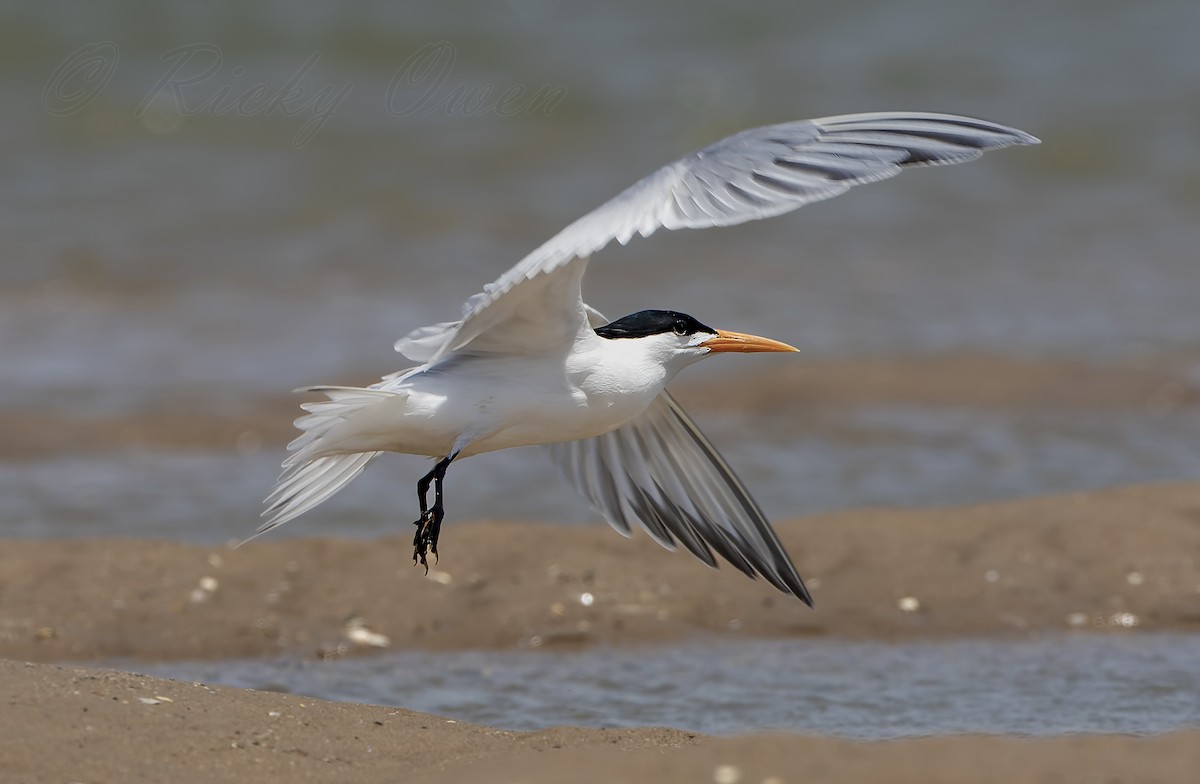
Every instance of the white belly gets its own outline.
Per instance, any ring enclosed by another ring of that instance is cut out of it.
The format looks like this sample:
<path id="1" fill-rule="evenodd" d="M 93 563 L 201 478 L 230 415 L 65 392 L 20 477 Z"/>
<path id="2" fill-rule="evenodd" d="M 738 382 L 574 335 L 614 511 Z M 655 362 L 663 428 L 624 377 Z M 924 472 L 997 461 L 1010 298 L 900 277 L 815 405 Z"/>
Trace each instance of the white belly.
<path id="1" fill-rule="evenodd" d="M 403 420 L 393 422 L 386 450 L 434 456 L 446 455 L 465 439 L 468 445 L 460 452 L 464 456 L 520 446 L 536 445 L 594 437 L 619 427 L 642 413 L 664 387 L 665 377 L 640 374 L 638 378 L 623 378 L 619 368 L 608 367 L 572 373 L 561 364 L 508 356 L 497 360 L 466 358 L 403 380 L 405 398 Z"/>

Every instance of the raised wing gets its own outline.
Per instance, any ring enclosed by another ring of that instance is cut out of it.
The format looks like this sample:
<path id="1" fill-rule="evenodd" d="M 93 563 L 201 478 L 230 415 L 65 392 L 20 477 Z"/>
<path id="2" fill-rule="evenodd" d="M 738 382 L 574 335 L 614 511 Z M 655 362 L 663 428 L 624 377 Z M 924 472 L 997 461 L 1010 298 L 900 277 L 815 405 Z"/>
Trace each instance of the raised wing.
<path id="1" fill-rule="evenodd" d="M 855 185 L 889 178 L 908 166 L 960 163 L 979 157 L 983 151 L 1021 144 L 1037 144 L 1038 140 L 1025 132 L 978 119 L 933 113 L 890 112 L 846 115 L 767 126 L 741 132 L 692 153 L 646 177 L 594 211 L 575 221 L 466 302 L 463 319 L 417 330 L 396 343 L 397 350 L 414 359 L 432 361 L 463 347 L 505 319 L 506 313 L 492 308 L 520 284 L 578 257 L 586 257 L 615 240 L 625 245 L 634 235 L 648 236 L 661 227 L 672 229 L 731 225 L 782 214 L 808 203 L 836 196 Z"/>
<path id="2" fill-rule="evenodd" d="M 581 281 L 586 269 L 587 257 L 575 257 L 528 281 L 525 285 L 514 287 L 492 304 L 489 313 L 489 328 L 458 347 L 457 351 L 478 355 L 491 353 L 516 354 L 532 354 L 550 351 L 565 351 L 573 344 L 580 331 L 591 328 L 581 296 Z M 394 348 L 410 359 L 422 362 L 433 361 L 443 355 L 439 351 L 445 344 L 447 334 L 457 331 L 462 322 L 448 322 L 418 329 L 396 343 Z"/>
<path id="3" fill-rule="evenodd" d="M 545 447 L 566 477 L 617 530 L 628 536 L 637 523 L 664 547 L 675 550 L 677 542 L 709 566 L 716 567 L 713 551 L 751 578 L 760 575 L 782 592 L 793 595 L 812 606 L 812 598 L 765 516 L 730 467 L 673 398 L 665 391 L 636 419 L 622 427 L 595 438 L 552 444 Z"/>

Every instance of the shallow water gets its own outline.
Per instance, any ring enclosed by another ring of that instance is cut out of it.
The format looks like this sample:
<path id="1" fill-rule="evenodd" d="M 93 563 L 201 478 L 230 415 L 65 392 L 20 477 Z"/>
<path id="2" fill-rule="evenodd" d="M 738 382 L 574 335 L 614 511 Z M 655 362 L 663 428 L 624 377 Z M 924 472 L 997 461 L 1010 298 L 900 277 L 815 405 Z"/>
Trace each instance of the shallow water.
<path id="1" fill-rule="evenodd" d="M 1033 735 L 1095 732 L 1148 734 L 1200 726 L 1200 636 L 1163 634 L 1142 636 L 1058 636 L 1032 641 L 967 641 L 888 644 L 798 640 L 697 643 L 663 649 L 556 652 L 399 652 L 327 663 L 295 660 L 176 663 L 132 668 L 159 676 L 303 694 L 328 699 L 391 705 L 503 728 L 531 730 L 562 724 L 602 727 L 659 725 L 717 734 L 772 729 L 876 739 L 904 736 L 974 732 Z"/>

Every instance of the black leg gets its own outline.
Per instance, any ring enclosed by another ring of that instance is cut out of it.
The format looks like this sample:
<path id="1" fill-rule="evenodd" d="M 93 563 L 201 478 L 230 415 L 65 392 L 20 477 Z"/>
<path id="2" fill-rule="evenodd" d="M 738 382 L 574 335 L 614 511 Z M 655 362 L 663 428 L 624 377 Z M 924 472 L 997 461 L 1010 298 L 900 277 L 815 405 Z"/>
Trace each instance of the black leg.
<path id="1" fill-rule="evenodd" d="M 449 465 L 458 454 L 454 453 L 439 461 L 430 472 L 420 479 L 417 486 L 421 516 L 414 524 L 417 529 L 413 538 L 414 554 L 414 565 L 419 562 L 428 573 L 427 554 L 431 552 L 437 561 L 438 554 L 437 547 L 441 525 L 444 518 L 443 495 L 443 481 Z M 428 507 L 427 496 L 431 482 L 434 486 L 435 499 L 432 508 Z"/>

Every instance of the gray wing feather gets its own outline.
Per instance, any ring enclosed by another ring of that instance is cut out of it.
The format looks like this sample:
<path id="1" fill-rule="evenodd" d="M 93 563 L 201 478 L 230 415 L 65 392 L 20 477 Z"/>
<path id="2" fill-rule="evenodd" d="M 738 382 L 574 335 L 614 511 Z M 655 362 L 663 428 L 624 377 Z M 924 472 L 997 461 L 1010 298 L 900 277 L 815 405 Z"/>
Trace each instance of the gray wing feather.
<path id="1" fill-rule="evenodd" d="M 717 566 L 713 551 L 750 577 L 761 576 L 781 591 L 812 605 L 812 599 L 790 559 L 760 508 L 722 457 L 672 397 L 665 392 L 640 416 L 623 427 L 594 438 L 545 446 L 570 483 L 619 531 L 627 535 L 637 523 L 668 550 L 679 544 L 710 566 Z"/>
<path id="2" fill-rule="evenodd" d="M 671 229 L 725 226 L 783 214 L 806 204 L 839 195 L 853 186 L 895 176 L 903 167 L 959 163 L 979 157 L 983 151 L 1021 144 L 1036 144 L 1039 140 L 1023 131 L 972 118 L 933 113 L 889 112 L 838 116 L 766 126 L 740 132 L 690 154 L 644 178 L 608 202 L 571 224 L 465 303 L 462 320 L 416 331 L 397 342 L 396 348 L 411 358 L 432 361 L 463 347 L 493 325 L 485 311 L 517 285 L 577 257 L 587 257 L 615 240 L 624 244 L 636 235 L 648 236 L 661 227 Z"/>

